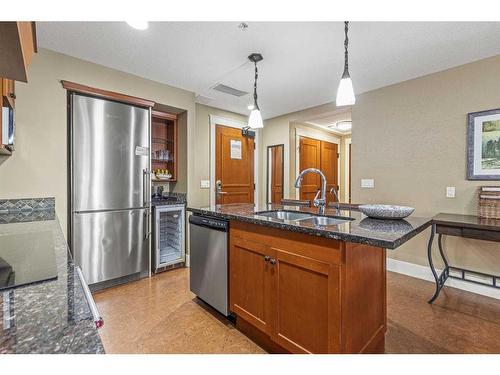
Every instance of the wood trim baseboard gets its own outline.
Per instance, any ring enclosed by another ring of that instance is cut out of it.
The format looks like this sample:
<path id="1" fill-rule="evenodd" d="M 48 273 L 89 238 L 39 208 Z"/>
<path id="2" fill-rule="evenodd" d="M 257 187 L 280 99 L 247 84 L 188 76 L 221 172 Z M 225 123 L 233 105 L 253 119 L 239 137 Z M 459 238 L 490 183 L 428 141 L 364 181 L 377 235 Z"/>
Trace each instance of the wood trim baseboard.
<path id="1" fill-rule="evenodd" d="M 69 91 L 77 92 L 91 95 L 96 96 L 107 99 L 123 102 L 130 104 L 146 107 L 153 107 L 156 102 L 149 100 L 127 95 L 119 93 L 91 87 L 76 83 L 64 80 L 61 81 L 63 88 Z"/>

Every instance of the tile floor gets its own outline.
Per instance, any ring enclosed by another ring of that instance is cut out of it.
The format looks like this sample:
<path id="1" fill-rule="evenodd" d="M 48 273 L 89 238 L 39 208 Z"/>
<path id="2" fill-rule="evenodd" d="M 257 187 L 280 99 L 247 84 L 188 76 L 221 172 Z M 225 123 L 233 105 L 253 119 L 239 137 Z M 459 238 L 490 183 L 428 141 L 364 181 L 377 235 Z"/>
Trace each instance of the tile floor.
<path id="1" fill-rule="evenodd" d="M 107 353 L 265 353 L 262 349 L 236 330 L 232 324 L 219 316 L 209 307 L 197 299 L 189 290 L 189 269 L 178 269 L 165 272 L 150 279 L 145 279 L 96 293 L 94 298 L 105 321 L 104 327 L 100 329 L 100 334 Z M 451 288 L 445 288 L 434 305 L 428 305 L 426 301 L 432 294 L 434 287 L 432 283 L 389 272 L 388 277 L 388 329 L 386 339 L 386 353 L 500 353 L 500 301 Z"/>

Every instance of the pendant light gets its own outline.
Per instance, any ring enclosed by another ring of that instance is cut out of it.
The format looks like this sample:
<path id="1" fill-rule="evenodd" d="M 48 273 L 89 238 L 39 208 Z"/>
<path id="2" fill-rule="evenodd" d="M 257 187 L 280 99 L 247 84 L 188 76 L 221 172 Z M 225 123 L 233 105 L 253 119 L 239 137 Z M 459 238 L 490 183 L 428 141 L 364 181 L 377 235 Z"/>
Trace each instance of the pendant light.
<path id="1" fill-rule="evenodd" d="M 254 88 L 253 99 L 254 97 L 254 105 L 252 110 L 251 110 L 248 122 L 248 127 L 254 129 L 263 128 L 263 122 L 257 100 L 257 84 L 258 74 L 257 63 L 263 59 L 262 54 L 254 53 L 247 57 L 252 62 L 253 62 L 255 67 Z"/>
<path id="2" fill-rule="evenodd" d="M 336 101 L 336 106 L 344 106 L 351 105 L 355 104 L 355 97 L 353 87 L 348 68 L 348 26 L 349 22 L 345 20 L 345 37 L 344 46 L 345 50 L 344 71 L 338 87 Z"/>

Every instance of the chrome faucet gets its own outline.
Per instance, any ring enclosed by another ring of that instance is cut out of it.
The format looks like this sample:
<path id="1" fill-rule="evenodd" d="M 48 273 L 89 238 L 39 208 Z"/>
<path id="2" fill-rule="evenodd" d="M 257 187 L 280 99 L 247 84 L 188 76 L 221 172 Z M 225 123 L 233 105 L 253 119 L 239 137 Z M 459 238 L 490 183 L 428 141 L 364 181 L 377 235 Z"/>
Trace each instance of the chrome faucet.
<path id="1" fill-rule="evenodd" d="M 319 213 L 324 215 L 326 204 L 326 178 L 322 171 L 318 169 L 314 168 L 307 168 L 300 173 L 296 180 L 295 185 L 296 189 L 301 187 L 303 178 L 305 174 L 310 173 L 315 173 L 321 176 L 321 190 L 318 191 L 313 201 L 314 207 L 319 207 Z M 321 192 L 321 198 L 318 197 Z"/>
<path id="2" fill-rule="evenodd" d="M 340 210 L 340 202 L 337 189 L 335 188 L 337 187 L 333 187 L 330 189 L 330 193 L 334 195 L 336 200 L 335 207 L 336 205 L 337 214 Z"/>

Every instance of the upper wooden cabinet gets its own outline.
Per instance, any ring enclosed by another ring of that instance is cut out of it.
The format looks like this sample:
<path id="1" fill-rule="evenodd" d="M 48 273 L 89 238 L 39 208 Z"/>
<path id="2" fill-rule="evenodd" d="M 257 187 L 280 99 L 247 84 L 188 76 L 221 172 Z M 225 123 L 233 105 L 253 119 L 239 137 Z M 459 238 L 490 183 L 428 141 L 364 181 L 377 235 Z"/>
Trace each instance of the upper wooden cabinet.
<path id="1" fill-rule="evenodd" d="M 12 80 L 27 82 L 27 69 L 31 61 L 33 56 L 37 52 L 36 31 L 35 22 L 0 22 L 0 77 Z"/>

